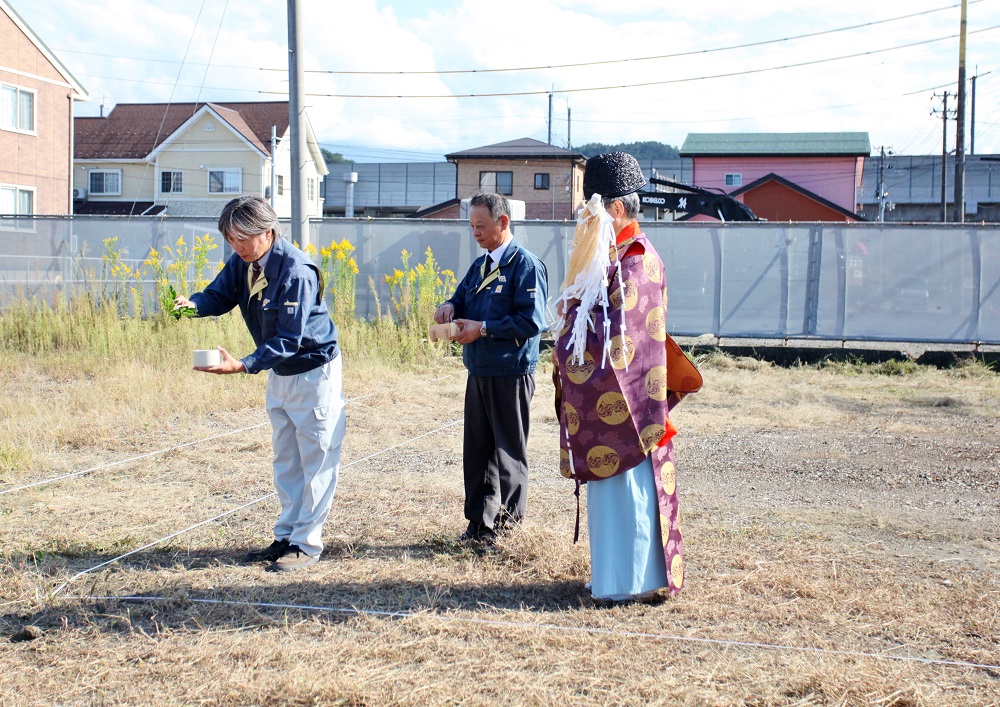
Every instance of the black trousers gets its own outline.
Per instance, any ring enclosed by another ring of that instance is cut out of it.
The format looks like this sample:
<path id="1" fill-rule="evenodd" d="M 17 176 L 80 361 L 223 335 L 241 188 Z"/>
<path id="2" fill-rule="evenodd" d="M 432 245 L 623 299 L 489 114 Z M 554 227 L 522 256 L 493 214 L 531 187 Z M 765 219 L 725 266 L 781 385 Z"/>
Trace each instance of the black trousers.
<path id="1" fill-rule="evenodd" d="M 535 390 L 534 374 L 512 376 L 468 378 L 465 401 L 464 454 L 465 516 L 469 523 L 468 529 L 471 534 L 495 533 L 499 526 L 519 522 L 526 512 L 528 472 L 527 449 L 530 403 Z"/>

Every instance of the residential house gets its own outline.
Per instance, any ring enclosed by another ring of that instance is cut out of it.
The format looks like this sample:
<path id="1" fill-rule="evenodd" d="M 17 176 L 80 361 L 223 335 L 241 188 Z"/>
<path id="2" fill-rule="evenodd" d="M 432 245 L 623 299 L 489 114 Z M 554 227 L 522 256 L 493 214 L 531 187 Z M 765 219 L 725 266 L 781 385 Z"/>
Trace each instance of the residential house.
<path id="1" fill-rule="evenodd" d="M 582 153 L 551 145 L 529 138 L 523 138 L 445 155 L 446 159 L 458 166 L 455 198 L 438 210 L 426 209 L 419 214 L 424 217 L 459 218 L 460 201 L 481 190 L 500 193 L 525 203 L 525 219 L 575 219 L 577 211 L 583 201 L 583 174 L 586 160 Z"/>
<path id="2" fill-rule="evenodd" d="M 776 221 L 855 221 L 864 220 L 858 215 L 865 158 L 872 152 L 868 135 L 864 132 L 841 132 L 837 133 L 689 133 L 679 154 L 692 160 L 691 184 L 705 189 L 722 191 L 742 201 L 761 219 Z"/>
<path id="3" fill-rule="evenodd" d="M 0 0 L 0 215 L 71 214 L 72 139 L 74 102 L 88 99 L 88 93 L 40 38 L 16 12 L 7 0 Z"/>
<path id="4" fill-rule="evenodd" d="M 157 214 L 216 217 L 229 200 L 240 193 L 258 193 L 270 198 L 272 166 L 275 174 L 274 207 L 280 217 L 291 216 L 291 176 L 288 102 L 226 103 L 119 104 L 105 117 L 76 118 L 74 172 L 75 214 Z M 329 171 L 307 119 L 307 139 L 306 172 L 303 177 L 308 217 L 322 216 L 322 179 Z M 278 140 L 272 156 L 272 131 Z"/>

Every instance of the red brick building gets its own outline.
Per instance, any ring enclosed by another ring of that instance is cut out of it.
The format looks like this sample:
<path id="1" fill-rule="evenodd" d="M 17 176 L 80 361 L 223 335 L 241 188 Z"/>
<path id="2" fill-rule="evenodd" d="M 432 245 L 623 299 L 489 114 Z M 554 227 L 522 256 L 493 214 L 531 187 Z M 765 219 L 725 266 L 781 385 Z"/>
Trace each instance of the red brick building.
<path id="1" fill-rule="evenodd" d="M 74 101 L 88 99 L 88 93 L 44 43 L 5 0 L 0 0 L 0 214 L 22 216 L 41 214 L 68 214 L 72 212 L 72 140 Z"/>

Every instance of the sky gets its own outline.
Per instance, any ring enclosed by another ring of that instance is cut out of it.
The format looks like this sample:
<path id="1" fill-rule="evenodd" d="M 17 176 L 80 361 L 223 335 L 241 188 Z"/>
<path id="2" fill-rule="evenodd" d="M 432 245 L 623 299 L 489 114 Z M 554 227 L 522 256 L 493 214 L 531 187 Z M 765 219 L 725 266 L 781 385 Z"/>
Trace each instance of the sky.
<path id="1" fill-rule="evenodd" d="M 548 92 L 552 90 L 551 142 L 559 146 L 653 140 L 680 147 L 689 133 L 867 131 L 874 151 L 884 148 L 902 156 L 942 153 L 942 93 L 949 92 L 949 112 L 956 108 L 961 0 L 795 0 L 719 0 L 705 5 L 654 0 L 506 0 L 502 3 L 464 0 L 299 0 L 307 112 L 321 145 L 356 161 L 441 161 L 446 153 L 527 137 L 548 141 Z M 77 104 L 77 115 L 97 115 L 119 103 L 287 100 L 287 2 L 276 0 L 101 0 L 8 0 L 90 93 L 90 101 Z M 968 0 L 967 76 L 976 76 L 975 154 L 1000 153 L 1000 0 Z M 948 150 L 955 150 L 956 121 L 948 120 Z M 965 113 L 971 120 L 971 92 Z M 972 127 L 966 127 L 967 154 Z"/>

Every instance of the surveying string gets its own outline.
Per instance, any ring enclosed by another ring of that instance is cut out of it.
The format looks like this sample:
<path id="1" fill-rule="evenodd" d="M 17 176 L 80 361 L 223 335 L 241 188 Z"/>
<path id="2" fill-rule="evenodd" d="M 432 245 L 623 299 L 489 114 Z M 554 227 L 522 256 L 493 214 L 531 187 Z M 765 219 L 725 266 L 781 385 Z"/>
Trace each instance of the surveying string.
<path id="1" fill-rule="evenodd" d="M 62 584 L 52 593 L 52 597 L 58 595 L 64 588 L 77 579 L 96 570 L 115 563 L 123 559 L 189 532 L 203 526 L 233 514 L 277 495 L 276 491 L 267 494 L 242 505 L 195 524 L 137 548 L 94 566 L 79 572 L 71 577 Z M 341 468 L 345 469 L 396 449 L 451 427 L 464 421 L 464 419 L 457 419 L 431 431 L 366 456 L 342 466 Z"/>
<path id="2" fill-rule="evenodd" d="M 41 486 L 67 479 L 90 474 L 98 471 L 102 471 L 113 467 L 132 463 L 143 459 L 181 449 L 206 442 L 259 428 L 269 424 L 269 422 L 263 422 L 251 426 L 229 431 L 197 440 L 158 450 L 91 468 L 68 473 L 21 486 L 0 491 L 0 496 L 27 489 Z M 377 393 L 372 393 L 349 399 L 344 404 L 350 404 L 377 395 Z M 433 382 L 450 377 L 450 374 L 426 382 Z"/>
<path id="3" fill-rule="evenodd" d="M 899 661 L 932 665 L 1000 671 L 1000 665 L 887 654 L 772 643 L 744 641 L 630 631 L 622 631 L 582 626 L 564 626 L 556 624 L 521 622 L 452 616 L 423 612 L 366 610 L 353 607 L 332 607 L 278 603 L 189 598 L 185 596 L 184 600 L 192 603 L 267 608 L 347 614 L 385 618 L 406 619 L 431 618 L 446 622 L 463 623 L 503 628 L 513 628 L 607 636 L 705 644 L 715 646 L 813 653 L 849 657 Z M 64 599 L 82 601 L 87 600 L 137 602 L 177 602 L 177 598 L 154 596 L 71 596 Z"/>

